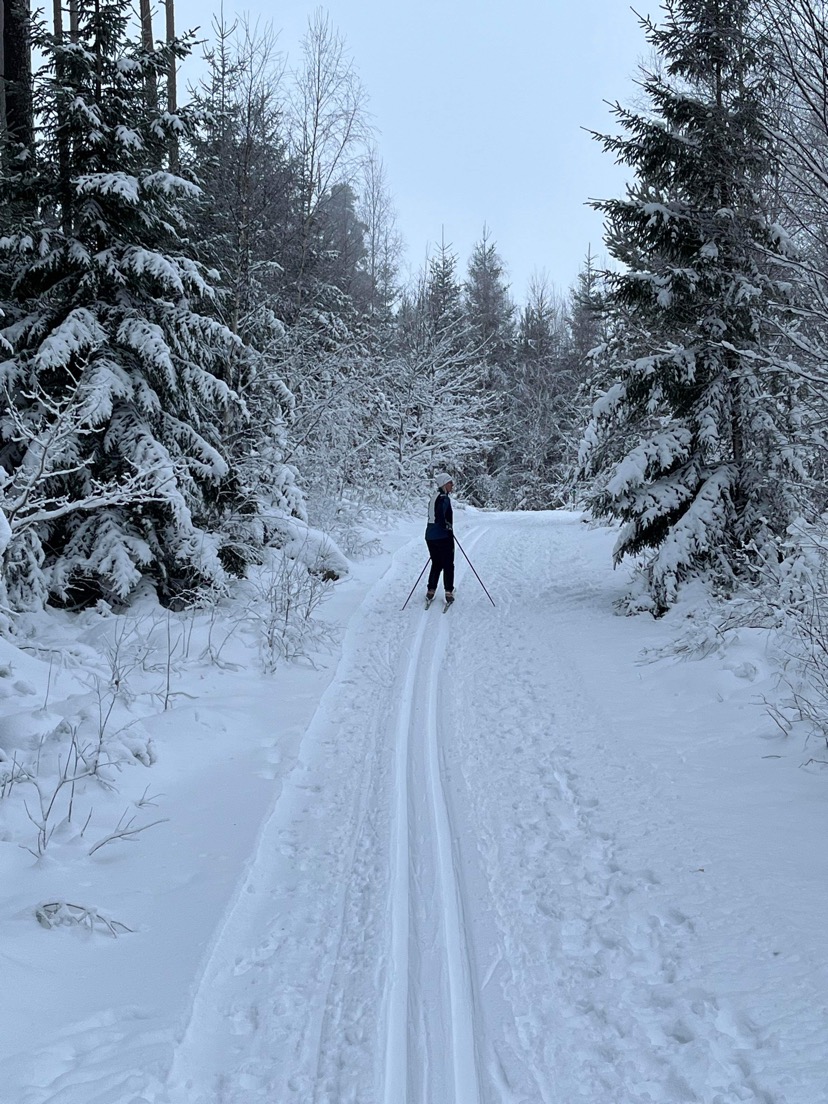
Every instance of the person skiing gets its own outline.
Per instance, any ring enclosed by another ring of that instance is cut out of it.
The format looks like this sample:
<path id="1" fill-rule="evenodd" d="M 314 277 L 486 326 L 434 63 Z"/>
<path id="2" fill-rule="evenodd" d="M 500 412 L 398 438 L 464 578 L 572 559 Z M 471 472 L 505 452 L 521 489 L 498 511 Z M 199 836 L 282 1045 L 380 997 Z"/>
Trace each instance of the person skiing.
<path id="1" fill-rule="evenodd" d="M 426 603 L 431 604 L 442 572 L 447 606 L 454 601 L 454 551 L 453 514 L 450 496 L 454 484 L 450 473 L 442 472 L 436 476 L 437 491 L 431 496 L 429 503 L 428 520 L 425 536 L 431 562 L 427 586 Z"/>

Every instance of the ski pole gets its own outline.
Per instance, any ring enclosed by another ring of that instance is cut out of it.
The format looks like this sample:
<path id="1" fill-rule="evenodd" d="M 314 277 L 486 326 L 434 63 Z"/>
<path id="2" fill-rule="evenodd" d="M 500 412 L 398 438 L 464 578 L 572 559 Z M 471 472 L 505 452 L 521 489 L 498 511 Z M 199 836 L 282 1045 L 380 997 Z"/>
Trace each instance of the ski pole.
<path id="1" fill-rule="evenodd" d="M 401 612 L 405 609 L 428 566 L 430 562 L 430 557 L 426 562 L 418 577 L 407 598 L 401 610 Z"/>
<path id="2" fill-rule="evenodd" d="M 460 550 L 490 601 L 494 608 L 495 604 L 489 592 L 483 583 L 481 579 L 455 534 L 454 538 Z"/>

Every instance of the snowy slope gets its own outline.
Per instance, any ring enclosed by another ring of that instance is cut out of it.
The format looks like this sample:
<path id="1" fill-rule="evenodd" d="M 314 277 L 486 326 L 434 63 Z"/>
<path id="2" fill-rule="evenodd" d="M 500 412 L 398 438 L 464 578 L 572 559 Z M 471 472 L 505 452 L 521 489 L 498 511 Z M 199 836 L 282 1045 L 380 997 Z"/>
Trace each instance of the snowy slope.
<path id="1" fill-rule="evenodd" d="M 494 610 L 470 573 L 460 566 L 456 607 L 398 610 L 425 557 L 418 525 L 389 537 L 391 552 L 357 569 L 327 609 L 345 627 L 337 670 L 282 669 L 269 679 L 248 670 L 183 674 L 177 708 L 144 719 L 159 754 L 149 773 L 169 822 L 146 833 L 137 846 L 72 864 L 0 855 L 14 902 L 0 917 L 7 1014 L 2 1022 L 3 1104 L 420 1104 L 653 1104 L 659 1102 L 818 1104 L 828 1100 L 828 978 L 822 930 L 827 901 L 828 780 L 801 767 L 809 752 L 775 728 L 761 700 L 775 690 L 773 653 L 756 633 L 698 661 L 641 662 L 642 652 L 665 645 L 704 610 L 687 605 L 661 621 L 615 617 L 611 606 L 626 581 L 608 567 L 612 536 L 571 514 L 491 515 L 466 512 L 458 520 L 462 541 L 498 604 Z M 97 901 L 138 929 L 115 939 L 38 928 L 26 907 L 51 871 L 68 895 L 82 877 Z"/>

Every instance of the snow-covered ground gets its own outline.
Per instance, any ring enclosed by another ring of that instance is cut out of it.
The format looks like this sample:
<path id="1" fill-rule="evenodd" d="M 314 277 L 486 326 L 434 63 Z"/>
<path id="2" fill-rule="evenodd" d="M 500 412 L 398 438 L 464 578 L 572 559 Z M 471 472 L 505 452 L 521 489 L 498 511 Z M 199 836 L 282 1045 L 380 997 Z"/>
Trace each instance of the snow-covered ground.
<path id="1" fill-rule="evenodd" d="M 356 565 L 323 611 L 340 642 L 315 662 L 261 674 L 242 631 L 220 645 L 217 624 L 149 614 L 137 636 L 155 635 L 145 655 L 106 612 L 41 622 L 40 657 L 0 644 L 0 747 L 61 749 L 73 726 L 92 740 L 113 699 L 106 744 L 117 763 L 82 788 L 68 822 L 66 785 L 45 822 L 54 828 L 39 859 L 18 845 L 21 837 L 38 852 L 34 787 L 21 781 L 0 797 L 0 877 L 6 890 L 0 917 L 0 1103 L 5 1104 L 645 1104 L 820 1104 L 828 1100 L 828 979 L 824 927 L 828 903 L 828 776 L 804 764 L 814 752 L 798 737 L 784 737 L 762 702 L 777 695 L 775 640 L 748 628 L 700 659 L 651 658 L 687 629 L 704 630 L 705 604 L 686 602 L 662 621 L 613 613 L 627 576 L 610 570 L 611 535 L 571 514 L 500 515 L 458 511 L 459 536 L 497 603 L 494 609 L 460 557 L 456 606 L 399 609 L 424 559 L 420 521 L 402 524 L 384 538 L 385 553 Z M 38 925 L 35 906 L 60 901 L 88 907 L 87 924 Z M 126 806 L 141 834 L 91 849 L 113 831 Z M 132 691 L 111 695 L 112 671 L 123 668 Z M 210 630 L 213 657 L 198 658 Z"/>

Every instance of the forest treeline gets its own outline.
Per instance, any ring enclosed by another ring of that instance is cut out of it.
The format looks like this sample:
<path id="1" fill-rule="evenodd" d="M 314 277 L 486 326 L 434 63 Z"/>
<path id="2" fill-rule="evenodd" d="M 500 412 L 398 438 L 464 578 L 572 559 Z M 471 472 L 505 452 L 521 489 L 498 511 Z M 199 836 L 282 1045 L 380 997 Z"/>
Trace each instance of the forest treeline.
<path id="1" fill-rule="evenodd" d="M 595 136 L 630 173 L 626 195 L 601 202 L 611 269 L 600 272 L 589 254 L 566 296 L 538 276 L 521 304 L 510 296 L 506 264 L 487 228 L 467 260 L 442 243 L 414 281 L 403 279 L 402 244 L 366 96 L 344 40 L 322 11 L 310 17 L 299 60 L 288 68 L 271 31 L 215 21 L 200 81 L 182 96 L 180 76 L 194 36 L 176 34 L 173 0 L 166 2 L 162 35 L 148 0 L 135 17 L 127 0 L 56 0 L 48 19 L 30 11 L 27 0 L 2 0 L 0 259 L 0 550 L 5 611 L 126 600 L 143 578 L 168 602 L 226 582 L 296 538 L 295 520 L 324 528 L 366 505 L 405 503 L 439 468 L 452 471 L 470 503 L 501 509 L 542 509 L 577 502 L 622 523 L 616 553 L 640 561 L 645 585 L 637 603 L 658 612 L 672 604 L 683 581 L 701 573 L 724 591 L 802 560 L 802 533 L 812 542 L 823 507 L 828 249 L 828 29 L 824 4 L 815 0 L 668 0 L 642 25 L 653 54 L 635 106 L 616 105 L 612 134 Z"/>

